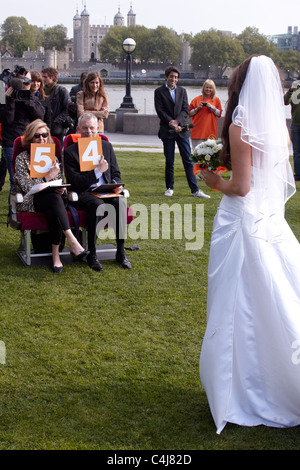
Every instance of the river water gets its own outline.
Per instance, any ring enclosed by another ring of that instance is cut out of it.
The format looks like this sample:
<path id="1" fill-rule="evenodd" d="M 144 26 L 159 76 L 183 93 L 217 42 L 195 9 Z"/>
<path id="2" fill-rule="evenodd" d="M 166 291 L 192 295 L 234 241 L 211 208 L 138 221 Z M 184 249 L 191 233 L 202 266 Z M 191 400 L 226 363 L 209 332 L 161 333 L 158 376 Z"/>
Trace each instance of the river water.
<path id="1" fill-rule="evenodd" d="M 157 85 L 131 85 L 131 96 L 134 104 L 140 114 L 156 114 L 154 106 L 154 91 L 157 87 Z M 112 112 L 119 108 L 123 100 L 125 93 L 125 85 L 113 85 L 105 84 L 105 89 L 108 95 L 110 111 Z M 227 88 L 217 88 L 217 96 L 220 98 L 223 110 L 222 116 L 224 116 L 228 97 Z M 189 102 L 201 93 L 201 87 L 187 86 L 186 87 Z M 291 118 L 290 106 L 285 106 L 287 119 Z M 66 84 L 65 87 L 69 90 L 75 85 Z"/>

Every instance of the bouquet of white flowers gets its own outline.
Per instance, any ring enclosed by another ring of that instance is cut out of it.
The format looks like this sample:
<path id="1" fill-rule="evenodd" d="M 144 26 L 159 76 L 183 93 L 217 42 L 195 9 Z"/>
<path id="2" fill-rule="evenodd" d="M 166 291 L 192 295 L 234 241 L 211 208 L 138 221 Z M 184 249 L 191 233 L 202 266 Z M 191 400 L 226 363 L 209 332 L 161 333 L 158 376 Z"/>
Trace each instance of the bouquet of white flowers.
<path id="1" fill-rule="evenodd" d="M 222 148 L 222 143 L 213 139 L 209 139 L 204 142 L 202 142 L 196 146 L 193 152 L 190 157 L 191 161 L 195 163 L 194 168 L 194 174 L 196 174 L 203 169 L 207 169 L 213 171 L 221 172 L 226 170 L 226 168 L 220 166 L 219 158 Z"/>

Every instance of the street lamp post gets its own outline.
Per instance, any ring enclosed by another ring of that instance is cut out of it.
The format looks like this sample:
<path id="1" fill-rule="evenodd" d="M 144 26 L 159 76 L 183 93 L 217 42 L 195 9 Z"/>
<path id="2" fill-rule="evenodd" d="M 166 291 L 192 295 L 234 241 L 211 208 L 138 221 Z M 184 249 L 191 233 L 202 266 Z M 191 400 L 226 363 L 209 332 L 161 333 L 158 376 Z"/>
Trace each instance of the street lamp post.
<path id="1" fill-rule="evenodd" d="M 135 108 L 132 100 L 131 93 L 131 78 L 132 62 L 132 58 L 131 54 L 135 51 L 136 45 L 135 41 L 131 38 L 128 38 L 124 40 L 123 44 L 123 48 L 126 53 L 126 95 L 124 96 L 122 104 L 121 103 L 120 108 L 124 109 L 130 109 Z"/>

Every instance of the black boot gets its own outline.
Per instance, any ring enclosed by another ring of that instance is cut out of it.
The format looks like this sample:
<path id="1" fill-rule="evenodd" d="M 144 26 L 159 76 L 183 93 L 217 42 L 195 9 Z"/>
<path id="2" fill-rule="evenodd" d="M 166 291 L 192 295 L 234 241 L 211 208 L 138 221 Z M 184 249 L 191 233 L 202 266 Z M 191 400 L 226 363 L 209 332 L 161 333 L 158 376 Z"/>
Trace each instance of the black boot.
<path id="1" fill-rule="evenodd" d="M 91 269 L 99 272 L 103 270 L 103 268 L 98 259 L 97 258 L 96 254 L 88 254 L 87 258 L 87 263 L 88 265 Z"/>
<path id="2" fill-rule="evenodd" d="M 124 244 L 117 246 L 116 261 L 125 269 L 131 269 L 132 267 L 132 266 L 126 255 L 125 250 Z"/>

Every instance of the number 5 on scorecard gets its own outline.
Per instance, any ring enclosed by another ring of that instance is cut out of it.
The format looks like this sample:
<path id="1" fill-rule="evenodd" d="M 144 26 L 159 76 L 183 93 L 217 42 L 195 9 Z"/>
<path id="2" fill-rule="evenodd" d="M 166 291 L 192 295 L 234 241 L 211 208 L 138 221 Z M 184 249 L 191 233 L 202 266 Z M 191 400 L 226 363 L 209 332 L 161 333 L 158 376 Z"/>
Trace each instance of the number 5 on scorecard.
<path id="1" fill-rule="evenodd" d="M 101 138 L 80 138 L 78 141 L 79 156 L 80 164 L 80 171 L 89 171 L 94 169 L 98 166 L 99 162 L 103 155 Z"/>
<path id="2" fill-rule="evenodd" d="M 30 178 L 41 178 L 45 177 L 50 170 L 55 160 L 55 144 L 31 144 L 30 151 Z"/>

